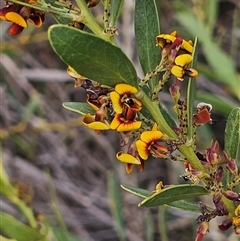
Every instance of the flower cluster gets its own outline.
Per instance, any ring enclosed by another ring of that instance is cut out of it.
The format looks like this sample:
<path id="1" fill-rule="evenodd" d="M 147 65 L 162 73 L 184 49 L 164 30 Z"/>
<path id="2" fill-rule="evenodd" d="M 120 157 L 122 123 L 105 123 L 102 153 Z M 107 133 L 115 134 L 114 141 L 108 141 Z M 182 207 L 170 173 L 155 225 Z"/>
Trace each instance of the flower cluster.
<path id="1" fill-rule="evenodd" d="M 208 225 L 209 221 L 218 216 L 226 216 L 222 223 L 219 227 L 221 230 L 225 230 L 233 226 L 235 227 L 235 232 L 239 234 L 240 218 L 239 205 L 235 212 L 235 216 L 231 218 L 231 214 L 225 204 L 223 200 L 227 198 L 228 199 L 234 202 L 240 202 L 240 194 L 233 190 L 240 182 L 238 170 L 235 160 L 229 158 L 225 152 L 220 156 L 219 149 L 219 144 L 217 141 L 213 141 L 211 147 L 206 148 L 205 153 L 196 152 L 199 159 L 208 172 L 208 176 L 204 176 L 200 171 L 192 169 L 187 163 L 186 173 L 185 175 L 191 180 L 202 179 L 205 181 L 206 187 L 211 193 L 213 202 L 215 209 L 210 211 L 205 204 L 200 203 L 201 215 L 198 216 L 197 220 L 200 224 L 199 230 L 205 230 L 204 233 L 205 235 Z M 224 173 L 228 171 L 228 174 L 232 175 L 232 182 L 225 187 L 223 183 Z M 200 237 L 202 233 L 200 231 L 198 233 Z"/>
<path id="2" fill-rule="evenodd" d="M 115 155 L 120 162 L 126 163 L 126 169 L 127 173 L 131 173 L 134 164 L 139 166 L 139 170 L 142 171 L 144 167 L 144 161 L 148 159 L 149 154 L 155 157 L 167 158 L 168 148 L 158 142 L 162 142 L 163 133 L 159 131 L 157 125 L 153 123 L 151 130 L 145 122 L 145 118 L 141 118 L 140 112 L 142 108 L 142 103 L 134 96 L 138 91 L 136 87 L 124 83 L 118 84 L 113 89 L 99 84 L 93 84 L 91 80 L 86 79 L 80 86 L 86 90 L 87 98 L 87 102 L 94 110 L 95 114 L 88 113 L 83 117 L 82 121 L 84 125 L 94 130 L 98 134 L 105 130 L 116 130 L 120 135 L 122 139 L 121 146 L 129 144 L 127 152 L 120 151 Z M 132 141 L 129 145 L 130 139 Z"/>
<path id="3" fill-rule="evenodd" d="M 23 6 L 16 4 L 12 4 L 8 3 L 4 8 L 0 9 L 0 19 L 3 20 L 7 21 L 12 23 L 12 24 L 7 32 L 11 35 L 16 35 L 22 32 L 24 28 L 28 28 L 28 22 L 32 23 L 35 27 L 41 27 L 45 19 L 45 13 L 43 12 L 29 7 Z M 24 2 L 28 3 L 33 5 L 38 3 L 34 0 L 25 0 Z"/>
<path id="4" fill-rule="evenodd" d="M 162 47 L 162 59 L 160 65 L 162 65 L 166 70 L 171 72 L 176 78 L 182 81 L 183 81 L 185 75 L 186 76 L 195 77 L 199 74 L 198 73 L 195 69 L 189 67 L 192 61 L 193 44 L 192 41 L 187 41 L 178 36 L 176 31 L 175 31 L 170 34 L 161 34 L 156 37 L 157 45 L 161 47 Z"/>

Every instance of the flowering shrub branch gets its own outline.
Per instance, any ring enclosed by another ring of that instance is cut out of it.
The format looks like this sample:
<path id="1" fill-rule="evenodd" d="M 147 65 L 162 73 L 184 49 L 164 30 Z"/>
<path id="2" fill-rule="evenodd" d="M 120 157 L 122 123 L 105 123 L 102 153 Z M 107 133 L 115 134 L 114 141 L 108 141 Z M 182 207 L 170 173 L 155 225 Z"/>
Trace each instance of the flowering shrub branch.
<path id="1" fill-rule="evenodd" d="M 83 114 L 82 123 L 87 127 L 92 129 L 98 134 L 108 130 L 114 130 L 119 133 L 121 140 L 120 147 L 127 146 L 127 152 L 119 151 L 116 155 L 116 159 L 126 164 L 126 172 L 131 173 L 135 165 L 140 171 L 144 170 L 145 161 L 151 156 L 157 158 L 182 162 L 186 172 L 181 175 L 190 184 L 180 185 L 165 185 L 161 182 L 157 184 L 156 189 L 152 192 L 123 185 L 123 188 L 145 199 L 138 205 L 148 207 L 166 204 L 181 207 L 178 201 L 201 195 L 207 195 L 212 197 L 214 209 L 211 209 L 201 202 L 198 207 L 200 214 L 197 221 L 200 225 L 197 231 L 196 241 L 200 241 L 209 230 L 209 221 L 218 216 L 225 216 L 224 222 L 218 226 L 222 231 L 234 225 L 236 235 L 240 233 L 240 195 L 234 188 L 240 184 L 240 176 L 236 160 L 240 136 L 240 108 L 233 109 L 227 122 L 224 150 L 221 154 L 218 142 L 214 140 L 202 153 L 196 149 L 196 129 L 200 126 L 212 122 L 211 116 L 212 104 L 200 102 L 195 108 L 193 99 L 194 85 L 199 72 L 195 69 L 196 61 L 197 37 L 194 43 L 179 36 L 176 31 L 165 34 L 160 34 L 156 8 L 154 1 L 150 1 L 148 8 L 152 8 L 153 15 L 144 15 L 145 2 L 141 0 L 136 1 L 135 25 L 137 48 L 142 68 L 145 76 L 140 80 L 132 63 L 117 45 L 114 38 L 118 32 L 115 24 L 121 10 L 122 0 L 116 3 L 107 0 L 103 1 L 103 28 L 96 20 L 89 9 L 101 2 L 96 0 L 85 1 L 81 0 L 76 0 L 77 7 L 67 0 L 59 0 L 55 4 L 51 1 L 37 0 L 10 0 L 6 6 L 0 10 L 0 18 L 13 23 L 8 32 L 13 35 L 18 34 L 26 27 L 28 21 L 34 23 L 38 28 L 42 25 L 45 13 L 50 13 L 59 18 L 57 24 L 49 27 L 49 40 L 54 50 L 68 66 L 68 74 L 75 79 L 75 87 L 85 88 L 86 94 L 86 103 L 63 103 L 64 108 Z M 158 97 L 168 81 L 172 82 L 168 92 L 173 100 L 175 116 L 171 116 L 162 108 Z M 188 81 L 188 92 L 186 98 L 181 95 L 181 81 Z M 142 31 L 138 26 L 150 21 L 152 25 L 143 27 L 147 34 L 143 36 Z M 71 20 L 68 24 L 62 24 L 61 18 Z M 84 31 L 86 25 L 92 32 Z"/>

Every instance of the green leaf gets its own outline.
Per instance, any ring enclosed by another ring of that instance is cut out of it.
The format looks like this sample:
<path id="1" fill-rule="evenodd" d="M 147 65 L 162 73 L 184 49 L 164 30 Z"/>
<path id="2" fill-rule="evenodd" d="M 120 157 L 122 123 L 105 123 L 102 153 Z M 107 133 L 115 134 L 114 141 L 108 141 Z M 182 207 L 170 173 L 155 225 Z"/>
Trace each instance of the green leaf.
<path id="1" fill-rule="evenodd" d="M 119 184 L 116 178 L 116 176 L 113 172 L 109 172 L 108 175 L 108 194 L 110 198 L 110 205 L 112 213 L 115 223 L 115 227 L 119 237 L 119 240 L 124 241 L 126 240 L 124 223 L 122 209 L 122 199 L 120 193 L 121 193 L 119 189 Z"/>
<path id="2" fill-rule="evenodd" d="M 159 47 L 156 47 L 156 35 L 160 34 L 160 30 L 158 14 L 156 5 L 155 0 L 136 0 L 135 9 L 135 32 L 136 46 L 139 58 L 144 74 L 148 72 L 153 71 L 160 62 L 160 51 Z M 157 76 L 149 80 L 149 85 L 152 92 L 158 82 Z"/>
<path id="3" fill-rule="evenodd" d="M 137 196 L 141 197 L 146 198 L 152 195 L 152 192 L 148 190 L 134 187 L 126 185 L 121 185 L 122 188 L 127 191 Z"/>
<path id="4" fill-rule="evenodd" d="M 135 68 L 131 62 L 122 51 L 121 49 L 98 37 L 89 33 L 87 33 L 71 27 L 58 24 L 60 25 L 53 25 L 50 27 L 48 32 L 49 40 L 54 50 L 66 64 L 71 66 L 76 71 L 80 74 L 88 78 L 96 81 L 102 84 L 113 87 L 118 83 L 127 83 L 137 87 L 137 76 Z"/>
<path id="5" fill-rule="evenodd" d="M 199 212 L 200 210 L 198 204 L 189 200 L 178 200 L 180 201 L 175 201 L 167 204 L 166 206 L 173 208 L 175 208 L 180 209 L 184 211 Z M 152 196 L 152 192 L 148 190 L 134 187 L 126 185 L 121 185 L 122 188 L 127 191 L 135 195 L 140 197 L 147 198 Z"/>
<path id="6" fill-rule="evenodd" d="M 115 27 L 117 20 L 121 12 L 123 3 L 123 0 L 113 0 L 115 1 L 111 1 L 110 16 L 110 21 L 109 26 L 111 27 Z"/>
<path id="7" fill-rule="evenodd" d="M 191 13 L 185 11 L 176 15 L 178 21 L 194 36 L 198 36 L 200 42 L 205 56 L 207 60 L 215 74 L 215 80 L 220 81 L 225 84 L 231 89 L 232 93 L 239 97 L 239 83 L 232 59 L 223 51 L 220 49 L 210 37 L 206 30 L 204 25 Z"/>
<path id="8" fill-rule="evenodd" d="M 192 185 L 188 184 L 184 184 L 184 185 L 171 186 L 168 188 L 162 190 L 162 191 L 155 193 L 141 202 L 140 204 L 139 202 L 139 206 L 150 207 L 159 206 L 165 204 L 169 204 L 175 201 L 182 200 L 195 197 L 201 195 L 209 194 L 209 190 L 208 192 L 203 186 L 194 184 Z"/>
<path id="9" fill-rule="evenodd" d="M 219 8 L 218 7 L 219 1 L 217 0 L 210 0 L 212 1 L 208 1 L 204 2 L 203 7 L 204 7 L 203 11 L 205 12 L 206 22 L 206 26 L 209 34 L 211 35 L 213 30 L 216 23 L 217 13 Z"/>
<path id="10" fill-rule="evenodd" d="M 196 90 L 196 82 L 195 78 L 189 78 L 188 82 L 187 95 L 187 136 L 187 142 L 186 144 L 191 146 L 194 145 L 193 140 L 193 126 L 192 122 L 193 116 L 193 109 L 195 96 Z M 197 47 L 198 41 L 197 37 L 195 37 L 193 53 L 192 54 L 193 60 L 191 64 L 191 68 L 196 68 L 197 60 Z"/>
<path id="11" fill-rule="evenodd" d="M 172 208 L 181 209 L 179 210 L 188 211 L 195 212 L 199 213 L 200 211 L 199 205 L 196 203 L 192 201 L 188 200 L 178 200 L 180 201 L 175 201 L 168 204 L 166 205 Z"/>
<path id="12" fill-rule="evenodd" d="M 225 130 L 224 143 L 224 149 L 227 154 L 230 158 L 237 159 L 239 149 L 240 139 L 240 109 L 239 107 L 235 107 L 231 112 L 228 117 Z"/>
<path id="13" fill-rule="evenodd" d="M 20 222 L 10 215 L 2 212 L 0 212 L 0 218 L 1 222 L 0 231 L 9 237 L 18 241 L 40 241 L 44 239 L 44 236 L 42 235 L 34 229 Z"/>
<path id="14" fill-rule="evenodd" d="M 88 103 L 78 102 L 63 102 L 63 107 L 71 111 L 79 113 L 82 115 L 87 115 L 85 114 L 89 113 L 93 115 L 94 115 L 95 111 Z"/>

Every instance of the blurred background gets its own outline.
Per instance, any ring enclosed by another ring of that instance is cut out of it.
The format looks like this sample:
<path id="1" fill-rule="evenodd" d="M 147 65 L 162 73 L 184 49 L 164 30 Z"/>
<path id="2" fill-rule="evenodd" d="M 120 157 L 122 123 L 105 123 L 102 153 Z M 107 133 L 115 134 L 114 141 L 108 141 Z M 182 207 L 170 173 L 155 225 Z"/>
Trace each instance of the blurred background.
<path id="1" fill-rule="evenodd" d="M 43 27 L 38 29 L 30 26 L 19 35 L 10 37 L 7 32 L 10 23 L 1 21 L 0 89 L 1 109 L 0 113 L 2 152 L 3 163 L 12 184 L 18 187 L 23 199 L 29 204 L 36 215 L 41 214 L 47 218 L 58 235 L 59 240 L 110 241 L 143 241 L 168 240 L 189 241 L 194 240 L 197 227 L 195 220 L 198 214 L 183 212 L 175 209 L 157 208 L 137 208 L 141 199 L 119 188 L 120 183 L 150 190 L 154 190 L 157 183 L 161 180 L 166 184 L 175 184 L 184 182 L 180 176 L 184 172 L 184 168 L 180 163 L 155 159 L 148 160 L 142 173 L 138 172 L 137 167 L 129 176 L 125 171 L 125 166 L 116 160 L 115 155 L 120 149 L 120 139 L 116 132 L 109 131 L 97 136 L 93 131 L 81 126 L 81 116 L 62 108 L 62 102 L 73 101 L 85 101 L 86 97 L 84 89 L 74 87 L 74 80 L 67 75 L 66 66 L 52 50 L 47 38 L 47 28 L 56 22 L 53 17 L 47 14 Z M 160 16 L 161 33 L 170 33 L 175 30 L 184 38 L 193 40 L 197 34 L 200 43 L 198 51 L 198 70 L 200 74 L 197 80 L 196 103 L 203 101 L 213 105 L 212 117 L 216 124 L 200 127 L 197 136 L 197 145 L 200 151 L 210 144 L 211 139 L 217 139 L 223 149 L 224 141 L 224 130 L 227 117 L 233 107 L 239 106 L 240 84 L 239 76 L 240 66 L 240 2 L 236 0 L 170 0 L 156 1 Z M 119 45 L 134 63 L 140 78 L 143 76 L 137 56 L 134 37 L 134 0 L 124 1 L 121 17 L 117 25 L 119 34 L 116 38 Z M 222 220 L 213 220 L 211 224 L 211 230 L 204 240 L 237 240 L 230 230 L 224 233 L 219 231 L 217 226 Z M 21 213 L 5 198 L 1 195 L 1 210 L 10 214 L 23 221 Z M 160 95 L 166 109 L 171 111 L 172 105 L 167 86 Z M 102 23 L 102 5 L 100 4 L 92 10 L 97 19 Z"/>

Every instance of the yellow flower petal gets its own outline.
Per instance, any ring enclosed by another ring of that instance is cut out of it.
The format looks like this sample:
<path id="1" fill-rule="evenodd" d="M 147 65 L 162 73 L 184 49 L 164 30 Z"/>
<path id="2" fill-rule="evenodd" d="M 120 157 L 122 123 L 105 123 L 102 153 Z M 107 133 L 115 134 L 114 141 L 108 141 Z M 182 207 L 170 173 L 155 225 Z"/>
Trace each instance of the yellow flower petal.
<path id="1" fill-rule="evenodd" d="M 154 123 L 154 124 L 151 130 L 153 131 L 157 131 L 158 129 L 157 123 Z"/>
<path id="2" fill-rule="evenodd" d="M 192 41 L 188 42 L 184 40 L 183 41 L 181 45 L 182 49 L 184 49 L 188 51 L 190 53 L 194 52 L 193 51 L 193 46 L 189 43 L 193 43 L 191 42 Z"/>
<path id="3" fill-rule="evenodd" d="M 140 139 L 144 142 L 148 144 L 152 144 L 151 143 L 159 140 L 163 135 L 163 133 L 159 131 L 146 131 L 142 133 L 140 137 Z"/>
<path id="4" fill-rule="evenodd" d="M 6 21 L 7 20 L 4 15 L 0 15 L 0 19 Z M 0 12 L 0 14 L 1 14 L 1 13 Z"/>
<path id="5" fill-rule="evenodd" d="M 130 85 L 126 84 L 117 84 L 115 87 L 115 91 L 119 94 L 121 95 L 128 94 L 128 95 L 137 93 L 137 89 L 134 87 Z"/>
<path id="6" fill-rule="evenodd" d="M 136 147 L 139 155 L 143 160 L 147 160 L 148 158 L 149 152 L 148 147 L 149 147 L 147 143 L 146 143 L 141 140 L 137 140 L 136 143 Z"/>
<path id="7" fill-rule="evenodd" d="M 117 131 L 120 132 L 125 132 L 133 130 L 136 130 L 140 128 L 141 127 L 142 121 L 129 121 L 125 122 L 119 123 L 121 124 L 117 127 Z"/>
<path id="8" fill-rule="evenodd" d="M 6 20 L 16 24 L 24 28 L 27 28 L 27 23 L 23 17 L 17 13 L 13 12 L 7 12 L 5 16 Z"/>
<path id="9" fill-rule="evenodd" d="M 87 125 L 88 127 L 89 128 L 95 130 L 108 130 L 110 129 L 109 125 L 106 124 L 102 122 L 96 121 L 94 122 L 93 122 Z"/>
<path id="10" fill-rule="evenodd" d="M 121 102 L 121 96 L 115 91 L 114 91 L 110 93 L 110 98 L 112 102 L 114 111 L 119 114 L 121 114 L 123 110 L 122 106 L 123 104 Z"/>
<path id="11" fill-rule="evenodd" d="M 135 164 L 139 165 L 140 164 L 141 164 L 140 160 L 133 156 L 127 153 L 125 153 L 121 151 L 117 153 L 116 156 L 118 160 L 124 163 Z"/>
<path id="12" fill-rule="evenodd" d="M 185 72 L 183 68 L 179 66 L 175 65 L 174 65 L 171 70 L 171 73 L 175 76 L 180 80 L 181 80 L 182 82 L 183 78 Z"/>
<path id="13" fill-rule="evenodd" d="M 190 68 L 186 70 L 186 74 L 191 77 L 197 77 L 198 75 L 198 71 L 192 68 Z"/>
<path id="14" fill-rule="evenodd" d="M 184 54 L 177 56 L 175 60 L 176 65 L 183 67 L 188 65 L 190 64 L 192 60 L 192 56 L 188 54 Z"/>
<path id="15" fill-rule="evenodd" d="M 118 128 L 117 127 L 121 124 L 121 119 L 120 121 L 121 115 L 122 114 L 116 114 L 114 117 L 114 118 L 111 123 L 110 126 L 110 128 L 114 130 Z"/>
<path id="16" fill-rule="evenodd" d="M 235 210 L 235 214 L 236 216 L 240 216 L 240 203 Z"/>
<path id="17" fill-rule="evenodd" d="M 233 227 L 234 226 L 240 226 L 240 217 L 234 217 L 232 220 Z"/>
<path id="18" fill-rule="evenodd" d="M 157 45 L 160 45 L 158 46 L 165 47 L 163 46 L 167 43 L 173 43 L 175 41 L 176 37 L 170 34 L 161 34 L 157 36 L 156 39 Z"/>
<path id="19" fill-rule="evenodd" d="M 83 117 L 82 122 L 85 126 L 86 126 L 91 129 L 98 130 L 106 130 L 110 129 L 109 125 L 105 123 L 99 121 L 95 121 L 95 116 L 94 116 L 90 114 L 87 114 Z"/>

